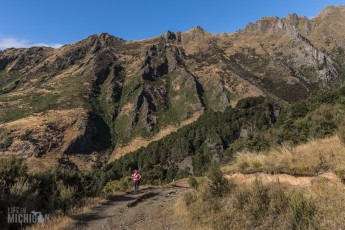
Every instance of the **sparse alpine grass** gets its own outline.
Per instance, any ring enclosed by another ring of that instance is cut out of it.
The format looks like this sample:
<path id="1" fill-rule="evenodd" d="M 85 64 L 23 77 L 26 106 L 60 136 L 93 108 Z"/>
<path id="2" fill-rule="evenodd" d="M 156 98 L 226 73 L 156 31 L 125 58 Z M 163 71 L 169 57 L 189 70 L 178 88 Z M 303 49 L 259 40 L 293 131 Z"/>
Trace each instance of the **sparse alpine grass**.
<path id="1" fill-rule="evenodd" d="M 325 229 L 337 229 L 342 227 L 345 220 L 345 209 L 342 203 L 345 197 L 342 191 L 345 188 L 338 185 L 321 182 L 315 183 L 307 188 L 296 187 L 278 182 L 265 184 L 259 179 L 250 183 L 239 186 L 232 185 L 231 189 L 221 196 L 209 196 L 209 192 L 208 188 L 212 182 L 205 183 L 196 190 L 189 190 L 180 197 L 176 205 L 176 209 L 180 212 L 180 216 L 190 225 L 197 229 L 294 229 L 317 229 L 322 226 Z"/>
<path id="2" fill-rule="evenodd" d="M 286 173 L 291 175 L 310 176 L 326 172 L 337 172 L 343 170 L 343 162 L 345 162 L 345 150 L 343 145 L 336 135 L 332 137 L 323 139 L 315 139 L 305 144 L 299 145 L 295 147 L 287 146 L 287 145 L 275 148 L 268 151 L 258 152 L 260 153 L 254 152 L 243 151 L 236 154 L 232 163 L 222 168 L 223 171 L 238 171 L 257 172 L 280 173 Z"/>

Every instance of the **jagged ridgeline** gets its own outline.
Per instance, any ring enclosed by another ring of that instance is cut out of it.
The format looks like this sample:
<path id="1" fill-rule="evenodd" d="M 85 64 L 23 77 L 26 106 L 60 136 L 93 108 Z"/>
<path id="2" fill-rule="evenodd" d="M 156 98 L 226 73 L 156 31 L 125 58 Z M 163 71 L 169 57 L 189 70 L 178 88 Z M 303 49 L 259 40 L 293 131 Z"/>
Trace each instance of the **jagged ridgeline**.
<path id="1" fill-rule="evenodd" d="M 106 34 L 93 35 L 81 41 L 58 48 L 35 47 L 27 49 L 7 49 L 0 52 L 0 152 L 12 155 L 19 155 L 25 158 L 45 155 L 53 156 L 54 162 L 67 155 L 84 154 L 83 159 L 87 164 L 92 163 L 88 153 L 111 153 L 115 148 L 131 144 L 133 140 L 151 138 L 160 133 L 167 132 L 168 127 L 177 126 L 189 119 L 196 119 L 206 111 L 226 112 L 230 107 L 234 107 L 240 99 L 255 96 L 263 96 L 271 98 L 280 103 L 292 103 L 307 98 L 312 92 L 342 83 L 345 72 L 344 55 L 345 7 L 328 7 L 312 20 L 292 14 L 284 18 L 268 17 L 247 25 L 245 29 L 231 34 L 211 34 L 198 27 L 185 32 L 168 32 L 155 38 L 138 41 L 128 41 Z M 50 168 L 51 162 L 45 165 Z"/>

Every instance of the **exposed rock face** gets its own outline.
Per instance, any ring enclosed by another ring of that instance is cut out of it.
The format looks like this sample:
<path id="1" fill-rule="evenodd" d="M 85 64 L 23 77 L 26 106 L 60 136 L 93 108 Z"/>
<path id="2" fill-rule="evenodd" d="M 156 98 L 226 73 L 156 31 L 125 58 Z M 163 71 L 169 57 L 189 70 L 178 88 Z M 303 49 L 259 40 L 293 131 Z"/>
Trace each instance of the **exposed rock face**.
<path id="1" fill-rule="evenodd" d="M 0 52 L 0 121 L 5 130 L 13 130 L 10 122 L 20 119 L 31 119 L 30 115 L 39 113 L 41 125 L 37 124 L 36 139 L 22 140 L 20 130 L 14 131 L 13 143 L 0 151 L 13 154 L 28 145 L 29 152 L 38 156 L 53 152 L 62 154 L 85 153 L 113 148 L 116 145 L 123 145 L 136 137 L 150 137 L 167 126 L 176 124 L 208 109 L 222 111 L 229 106 L 234 105 L 239 99 L 249 96 L 269 95 L 290 102 L 305 98 L 314 90 L 338 81 L 344 76 L 345 65 L 343 56 L 345 43 L 345 7 L 329 7 L 312 20 L 292 14 L 282 19 L 275 17 L 266 17 L 254 23 L 250 23 L 241 31 L 235 33 L 215 35 L 197 27 L 185 32 L 168 32 L 155 38 L 139 41 L 128 41 L 105 34 L 93 35 L 81 41 L 57 49 L 38 47 L 26 49 L 8 49 Z M 48 110 L 58 114 L 74 110 L 72 121 L 61 115 L 61 122 L 56 121 L 52 127 L 48 125 L 52 116 Z M 31 130 L 27 125 L 23 130 Z M 42 140 L 45 134 L 47 143 Z M 222 152 L 217 150 L 215 157 Z"/>
<path id="2" fill-rule="evenodd" d="M 62 152 L 65 154 L 90 152 L 92 150 L 93 140 L 94 136 L 97 135 L 97 131 L 93 123 L 88 116 L 87 118 L 82 118 L 77 120 L 75 124 L 73 124 L 71 128 L 66 131 L 65 134 L 63 141 L 64 145 L 62 148 Z"/>
<path id="3" fill-rule="evenodd" d="M 44 113 L 41 113 L 1 125 L 2 130 L 9 130 L 13 139 L 6 149 L 3 150 L 5 154 L 15 154 L 22 157 L 27 158 L 34 156 L 38 157 L 50 152 L 60 152 L 64 144 L 69 148 L 73 147 L 73 143 L 78 139 L 84 139 L 80 137 L 86 136 L 86 128 L 81 127 L 81 123 L 77 116 L 87 117 L 85 111 L 78 109 L 73 110 L 64 110 L 56 111 L 50 110 Z M 83 146 L 89 146 L 85 142 Z"/>

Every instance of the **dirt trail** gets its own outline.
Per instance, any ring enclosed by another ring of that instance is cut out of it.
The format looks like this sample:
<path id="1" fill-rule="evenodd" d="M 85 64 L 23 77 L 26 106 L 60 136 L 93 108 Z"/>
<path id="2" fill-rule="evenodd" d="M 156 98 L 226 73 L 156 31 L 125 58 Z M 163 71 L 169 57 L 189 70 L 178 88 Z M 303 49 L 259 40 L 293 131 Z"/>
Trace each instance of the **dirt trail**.
<path id="1" fill-rule="evenodd" d="M 134 229 L 146 230 L 159 229 L 189 229 L 183 221 L 176 217 L 175 204 L 179 195 L 189 189 L 188 183 L 185 179 L 178 182 L 159 187 L 146 187 L 141 189 L 139 194 L 125 193 L 110 196 L 108 201 L 95 207 L 89 213 L 72 216 L 73 220 L 73 225 L 66 229 L 77 229 L 81 230 L 88 229 L 95 229 L 99 230 L 108 229 L 117 229 L 121 230 Z M 258 177 L 265 184 L 277 181 L 295 186 L 304 187 L 308 187 L 321 181 L 329 183 L 341 184 L 341 180 L 333 173 L 324 173 L 317 176 L 307 176 L 301 177 L 284 174 L 275 174 L 259 173 L 245 174 L 238 172 L 231 173 L 227 172 L 224 176 L 229 180 L 238 185 L 251 183 Z"/>
<path id="2" fill-rule="evenodd" d="M 174 217 L 174 206 L 177 198 L 180 194 L 188 189 L 188 185 L 185 183 L 173 184 L 161 187 L 148 187 L 141 190 L 139 194 L 126 193 L 117 195 L 113 195 L 109 197 L 109 201 L 96 207 L 89 213 L 73 216 L 74 224 L 69 229 L 95 229 L 99 230 L 108 229 L 119 229 L 123 230 L 130 229 L 145 229 L 149 230 L 156 229 L 187 229 L 179 219 Z"/>
<path id="3" fill-rule="evenodd" d="M 294 176 L 287 174 L 279 174 L 257 173 L 245 174 L 237 172 L 235 173 L 229 173 L 225 174 L 225 178 L 232 181 L 233 183 L 238 185 L 251 183 L 257 179 L 259 179 L 265 184 L 274 182 L 278 182 L 285 183 L 295 186 L 306 187 L 310 186 L 314 183 L 321 181 L 325 181 L 325 182 L 337 184 L 341 184 L 341 179 L 331 172 L 324 173 L 317 176 Z"/>

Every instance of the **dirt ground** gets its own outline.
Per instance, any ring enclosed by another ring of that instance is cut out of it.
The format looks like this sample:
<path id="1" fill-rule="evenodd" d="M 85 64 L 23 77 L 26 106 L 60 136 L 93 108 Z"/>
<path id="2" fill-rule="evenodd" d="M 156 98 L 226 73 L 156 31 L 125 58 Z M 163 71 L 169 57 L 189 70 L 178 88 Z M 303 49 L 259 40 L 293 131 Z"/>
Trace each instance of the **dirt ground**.
<path id="1" fill-rule="evenodd" d="M 99 230 L 110 229 L 119 229 L 123 230 L 132 229 L 141 229 L 145 230 L 160 229 L 189 229 L 179 218 L 175 218 L 176 214 L 174 210 L 177 197 L 182 193 L 188 189 L 188 185 L 186 181 L 161 187 L 150 187 L 142 188 L 138 194 L 134 194 L 130 192 L 110 196 L 108 201 L 93 208 L 91 212 L 84 214 L 73 216 L 73 224 L 67 229 L 78 229 L 82 230 L 87 229 L 95 229 Z"/>
<path id="2" fill-rule="evenodd" d="M 142 186 L 138 194 L 134 194 L 131 192 L 125 192 L 113 194 L 91 206 L 91 211 L 82 212 L 82 214 L 69 215 L 68 217 L 54 222 L 49 229 L 75 229 L 80 230 L 89 229 L 106 230 L 110 229 L 121 230 L 137 229 L 143 230 L 164 229 L 168 230 L 176 229 L 183 230 L 192 228 L 179 215 L 176 203 L 178 198 L 189 189 L 188 179 L 183 179 L 166 185 L 160 186 Z M 265 184 L 279 181 L 293 186 L 308 188 L 313 184 L 321 181 L 337 185 L 342 184 L 341 180 L 333 173 L 330 172 L 321 174 L 317 176 L 305 176 L 301 177 L 284 174 L 253 173 L 249 174 L 238 173 L 231 173 L 227 172 L 224 177 L 239 186 L 244 184 L 251 183 L 258 178 Z M 31 228 L 36 230 L 47 229 L 42 226 L 42 228 Z"/>

